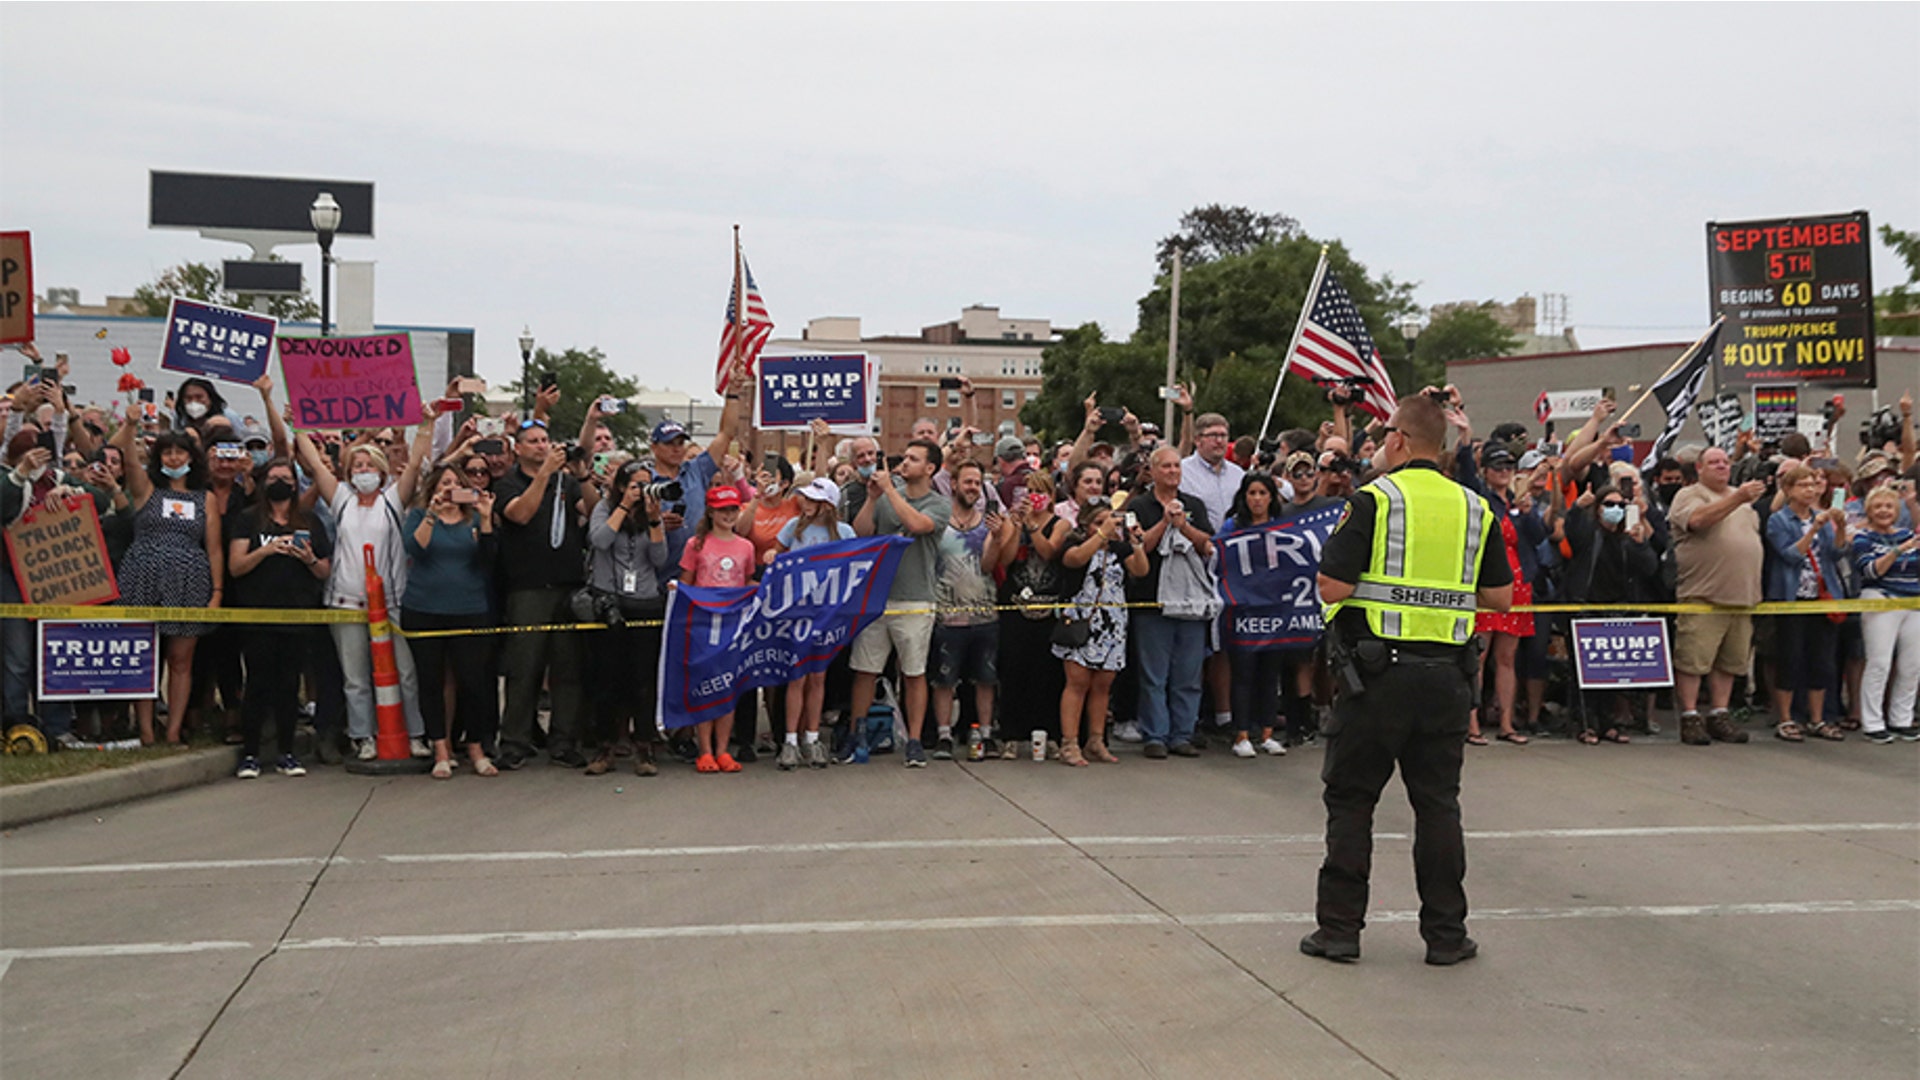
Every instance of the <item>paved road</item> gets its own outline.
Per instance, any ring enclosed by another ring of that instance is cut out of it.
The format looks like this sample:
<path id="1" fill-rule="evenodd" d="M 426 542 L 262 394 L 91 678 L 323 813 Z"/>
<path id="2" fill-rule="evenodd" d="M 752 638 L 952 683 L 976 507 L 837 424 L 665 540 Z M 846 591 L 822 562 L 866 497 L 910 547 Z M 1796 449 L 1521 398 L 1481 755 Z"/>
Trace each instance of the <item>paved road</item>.
<path id="1" fill-rule="evenodd" d="M 818 773 L 589 778 L 543 765 L 499 780 L 364 779 L 325 769 L 306 779 L 232 782 L 8 833 L 0 843 L 0 1075 L 13 1078 L 402 1076 L 1453 1077 L 1915 1077 L 1920 1056 L 1920 747 L 1840 744 L 1681 747 L 1668 739 L 1621 747 L 1544 743 L 1471 752 L 1465 801 L 1478 961 L 1453 969 L 1426 968 L 1415 925 L 1404 794 L 1395 783 L 1380 814 L 1374 916 L 1358 966 L 1335 966 L 1299 955 L 1319 856 L 1318 751 L 1247 762 L 1223 756 L 1075 770 L 1023 761 L 906 771 L 890 760 Z"/>

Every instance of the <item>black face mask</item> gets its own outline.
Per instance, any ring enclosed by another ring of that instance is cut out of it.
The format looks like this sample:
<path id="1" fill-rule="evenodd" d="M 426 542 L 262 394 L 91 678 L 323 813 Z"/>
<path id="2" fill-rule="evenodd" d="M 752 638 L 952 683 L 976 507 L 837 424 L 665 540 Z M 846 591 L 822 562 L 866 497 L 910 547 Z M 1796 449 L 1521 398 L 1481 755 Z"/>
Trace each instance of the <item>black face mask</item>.
<path id="1" fill-rule="evenodd" d="M 276 479 L 267 484 L 265 490 L 266 497 L 271 501 L 284 501 L 293 498 L 295 491 L 293 484 L 287 481 Z"/>
<path id="2" fill-rule="evenodd" d="M 1670 504 L 1680 490 L 1683 485 L 1675 484 L 1661 484 L 1657 489 L 1663 504 Z"/>

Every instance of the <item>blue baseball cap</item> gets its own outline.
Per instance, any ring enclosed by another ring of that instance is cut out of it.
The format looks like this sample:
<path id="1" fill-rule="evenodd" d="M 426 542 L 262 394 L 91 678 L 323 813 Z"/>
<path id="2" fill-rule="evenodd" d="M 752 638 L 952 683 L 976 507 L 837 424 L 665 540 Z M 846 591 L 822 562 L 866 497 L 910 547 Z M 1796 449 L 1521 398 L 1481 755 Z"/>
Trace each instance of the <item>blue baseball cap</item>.
<path id="1" fill-rule="evenodd" d="M 669 420 L 656 425 L 652 432 L 650 441 L 656 444 L 669 443 L 682 438 L 687 438 L 688 434 L 684 426 L 676 422 Z"/>

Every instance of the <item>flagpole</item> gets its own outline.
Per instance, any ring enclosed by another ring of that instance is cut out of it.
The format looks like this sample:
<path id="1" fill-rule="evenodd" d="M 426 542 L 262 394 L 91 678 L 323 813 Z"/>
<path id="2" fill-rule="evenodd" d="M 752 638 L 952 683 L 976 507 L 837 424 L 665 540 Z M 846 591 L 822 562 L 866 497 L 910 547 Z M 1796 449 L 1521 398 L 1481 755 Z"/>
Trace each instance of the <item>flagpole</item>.
<path id="1" fill-rule="evenodd" d="M 1327 266 L 1328 246 L 1323 244 L 1312 280 L 1282 363 L 1259 434 L 1259 442 L 1264 442 L 1284 379 L 1301 336 L 1312 305 L 1318 291 Z"/>
<path id="2" fill-rule="evenodd" d="M 1651 382 L 1648 387 L 1630 407 L 1610 420 L 1608 426 L 1620 425 L 1653 394 L 1658 385 L 1692 359 L 1701 347 L 1718 328 L 1724 320 L 1724 315 L 1717 318 L 1711 326 L 1660 376 Z"/>
<path id="3" fill-rule="evenodd" d="M 734 339 L 733 354 L 730 358 L 723 392 L 733 389 L 731 383 L 733 372 L 739 361 L 744 341 L 743 317 L 746 299 L 743 282 L 743 260 L 739 224 L 734 224 L 733 229 L 735 248 L 735 259 L 733 291 L 734 297 Z"/>
<path id="4" fill-rule="evenodd" d="M 1177 352 L 1182 256 L 1181 249 L 1176 245 L 1174 249 L 1171 276 L 1170 321 L 1165 387 L 1170 388 L 1174 386 L 1177 375 Z M 1175 400 L 1171 397 L 1165 397 L 1163 435 L 1172 441 L 1179 437 L 1174 426 L 1175 412 Z"/>

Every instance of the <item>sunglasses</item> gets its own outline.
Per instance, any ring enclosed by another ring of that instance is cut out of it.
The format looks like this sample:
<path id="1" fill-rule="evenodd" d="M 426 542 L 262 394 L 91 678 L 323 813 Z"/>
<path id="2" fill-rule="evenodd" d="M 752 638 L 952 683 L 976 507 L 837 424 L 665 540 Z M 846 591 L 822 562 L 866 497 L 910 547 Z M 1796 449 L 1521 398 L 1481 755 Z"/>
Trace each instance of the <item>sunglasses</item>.
<path id="1" fill-rule="evenodd" d="M 535 427 L 545 430 L 548 426 L 546 421 L 535 419 L 531 419 L 520 422 L 519 428 L 523 431 Z"/>
<path id="2" fill-rule="evenodd" d="M 490 477 L 490 471 L 482 466 L 477 468 L 470 468 L 462 470 L 464 475 L 470 477 Z"/>

